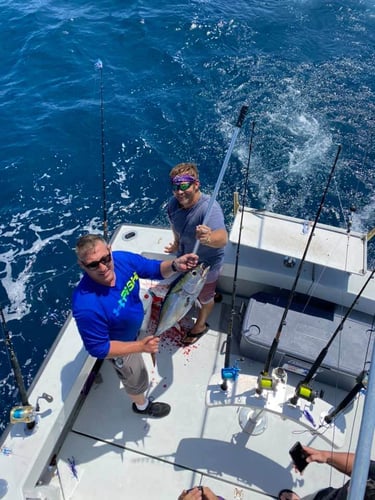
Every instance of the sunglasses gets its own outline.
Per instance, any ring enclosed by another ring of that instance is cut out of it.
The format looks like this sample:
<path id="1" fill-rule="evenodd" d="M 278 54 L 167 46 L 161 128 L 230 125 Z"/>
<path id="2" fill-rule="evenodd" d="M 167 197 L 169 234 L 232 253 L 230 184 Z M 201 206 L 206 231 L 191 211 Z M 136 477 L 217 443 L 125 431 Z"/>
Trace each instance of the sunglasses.
<path id="1" fill-rule="evenodd" d="M 183 182 L 185 183 L 176 184 L 172 184 L 172 191 L 175 192 L 179 190 L 184 191 L 188 190 L 191 186 L 194 183 L 192 182 Z"/>
<path id="2" fill-rule="evenodd" d="M 87 264 L 82 261 L 81 261 L 83 265 L 87 268 L 91 270 L 94 270 L 98 268 L 100 264 L 108 265 L 112 260 L 112 256 L 111 253 L 106 254 L 108 255 L 102 257 L 100 260 L 91 262 Z"/>

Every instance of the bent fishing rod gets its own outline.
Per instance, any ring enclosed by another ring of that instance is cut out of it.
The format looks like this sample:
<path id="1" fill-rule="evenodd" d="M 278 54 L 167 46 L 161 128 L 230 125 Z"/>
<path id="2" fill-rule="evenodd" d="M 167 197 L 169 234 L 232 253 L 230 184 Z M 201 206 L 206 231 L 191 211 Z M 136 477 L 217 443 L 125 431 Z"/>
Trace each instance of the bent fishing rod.
<path id="1" fill-rule="evenodd" d="M 374 268 L 358 293 L 354 300 L 337 327 L 326 345 L 321 351 L 305 377 L 297 386 L 294 395 L 290 400 L 290 404 L 296 405 L 300 397 L 313 403 L 315 397 L 315 393 L 312 390 L 309 384 L 312 379 L 317 372 L 327 354 L 330 347 L 338 334 L 343 328 L 345 322 L 354 308 L 370 280 L 373 278 L 375 272 L 375 268 Z"/>
<path id="2" fill-rule="evenodd" d="M 237 137 L 239 133 L 248 110 L 248 106 L 244 104 L 241 108 L 237 121 L 233 135 L 224 160 L 213 192 L 209 201 L 207 209 L 202 225 L 206 224 L 210 216 L 214 203 L 216 200 L 220 186 L 229 162 Z M 192 253 L 197 253 L 200 243 L 197 239 Z"/>
<path id="3" fill-rule="evenodd" d="M 103 85 L 103 63 L 99 58 L 95 64 L 95 68 L 100 71 L 100 104 L 101 126 L 101 155 L 102 177 L 102 194 L 103 216 L 103 235 L 106 241 L 108 241 L 108 220 L 107 211 L 106 188 L 106 180 L 105 157 L 105 146 L 104 123 L 104 108 Z"/>
<path id="4" fill-rule="evenodd" d="M 286 318 L 295 295 L 297 286 L 302 270 L 303 265 L 313 237 L 315 229 L 319 219 L 325 200 L 337 163 L 341 149 L 341 145 L 339 145 L 333 165 L 331 169 L 325 189 L 322 196 L 321 200 L 308 240 L 301 260 L 300 261 L 296 274 L 294 282 L 289 295 L 288 301 L 281 319 L 279 325 L 278 329 L 274 338 L 265 363 L 263 370 L 259 376 L 257 392 L 259 395 L 263 389 L 273 389 L 273 384 L 272 379 L 269 375 L 269 371 L 274 357 L 276 353 L 283 328 L 286 323 Z"/>
<path id="5" fill-rule="evenodd" d="M 238 269 L 240 249 L 243 224 L 243 219 L 245 203 L 247 193 L 250 165 L 254 133 L 255 123 L 253 120 L 251 131 L 249 147 L 249 151 L 245 179 L 242 194 L 241 213 L 239 231 L 236 253 L 232 292 L 231 305 L 231 312 L 226 341 L 226 345 L 224 363 L 224 367 L 222 370 L 222 380 L 221 389 L 225 391 L 227 388 L 227 383 L 228 379 L 234 379 L 238 376 L 238 371 L 237 367 L 230 368 L 230 363 L 231 345 L 235 312 L 235 305 L 237 282 Z"/>

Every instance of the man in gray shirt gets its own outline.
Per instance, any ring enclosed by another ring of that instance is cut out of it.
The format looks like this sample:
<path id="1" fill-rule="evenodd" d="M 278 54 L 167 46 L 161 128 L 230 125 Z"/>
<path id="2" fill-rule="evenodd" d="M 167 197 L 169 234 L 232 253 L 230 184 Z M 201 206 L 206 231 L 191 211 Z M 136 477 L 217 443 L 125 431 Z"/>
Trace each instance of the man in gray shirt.
<path id="1" fill-rule="evenodd" d="M 197 253 L 200 261 L 211 267 L 205 284 L 198 298 L 201 306 L 197 319 L 192 329 L 187 332 L 183 340 L 184 345 L 193 344 L 209 330 L 207 320 L 214 306 L 214 301 L 216 285 L 222 266 L 224 255 L 224 248 L 228 240 L 228 236 L 224 222 L 224 216 L 220 206 L 215 200 L 206 225 L 202 224 L 207 212 L 210 196 L 203 194 L 200 190 L 199 172 L 196 165 L 192 163 L 180 163 L 173 168 L 169 174 L 174 196 L 169 200 L 167 210 L 175 240 L 164 249 L 168 253 L 175 253 L 179 256 L 187 253 L 191 253 L 198 239 L 200 243 Z"/>

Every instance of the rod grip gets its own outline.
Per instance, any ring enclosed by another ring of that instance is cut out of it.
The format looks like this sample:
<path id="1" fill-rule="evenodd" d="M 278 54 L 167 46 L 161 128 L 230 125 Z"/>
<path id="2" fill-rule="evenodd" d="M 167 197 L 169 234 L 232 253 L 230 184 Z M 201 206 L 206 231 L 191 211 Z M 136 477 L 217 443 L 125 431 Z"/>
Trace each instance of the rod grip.
<path id="1" fill-rule="evenodd" d="M 236 127 L 241 128 L 244 120 L 249 108 L 249 106 L 245 105 L 244 104 L 241 108 L 236 125 Z"/>

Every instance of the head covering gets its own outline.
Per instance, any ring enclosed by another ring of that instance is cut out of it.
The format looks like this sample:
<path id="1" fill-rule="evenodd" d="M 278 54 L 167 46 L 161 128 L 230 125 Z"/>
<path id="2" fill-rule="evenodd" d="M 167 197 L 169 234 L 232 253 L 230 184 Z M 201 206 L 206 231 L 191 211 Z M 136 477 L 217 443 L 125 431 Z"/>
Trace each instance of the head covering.
<path id="1" fill-rule="evenodd" d="M 177 185 L 186 182 L 195 182 L 197 179 L 190 175 L 186 174 L 182 174 L 176 176 L 171 179 L 171 183 Z"/>

